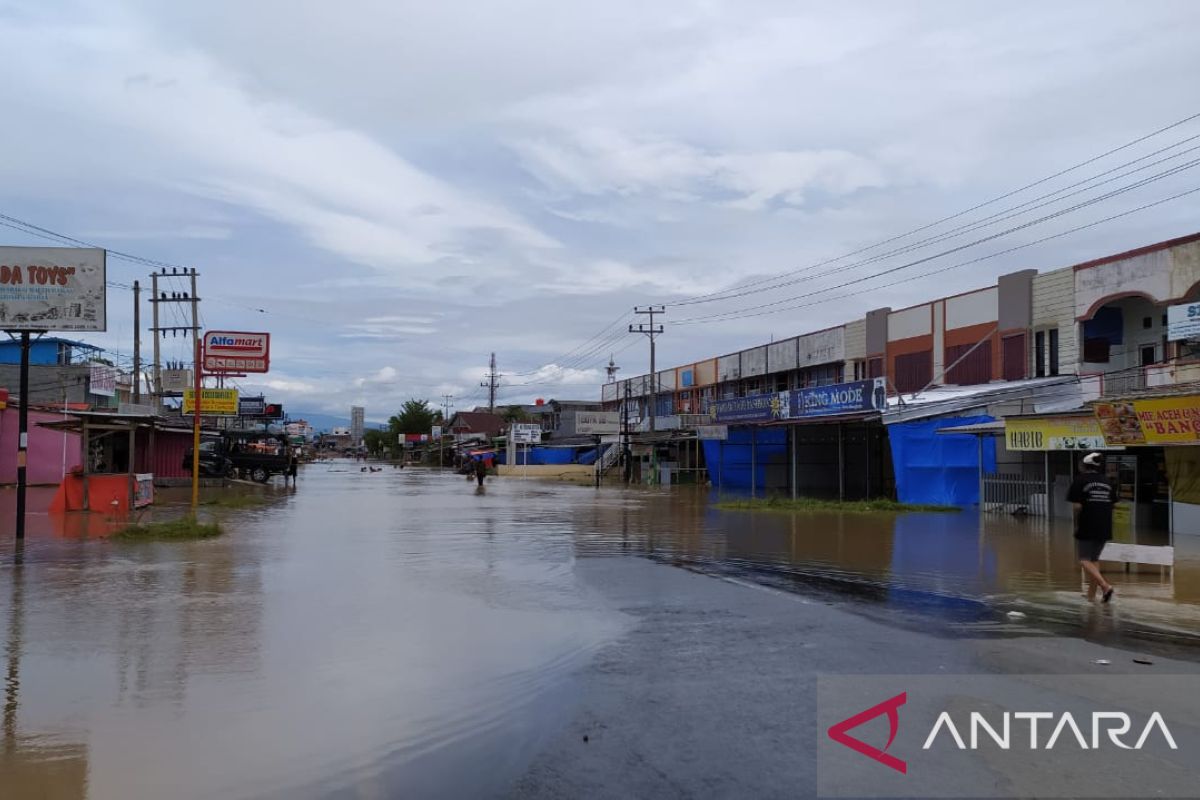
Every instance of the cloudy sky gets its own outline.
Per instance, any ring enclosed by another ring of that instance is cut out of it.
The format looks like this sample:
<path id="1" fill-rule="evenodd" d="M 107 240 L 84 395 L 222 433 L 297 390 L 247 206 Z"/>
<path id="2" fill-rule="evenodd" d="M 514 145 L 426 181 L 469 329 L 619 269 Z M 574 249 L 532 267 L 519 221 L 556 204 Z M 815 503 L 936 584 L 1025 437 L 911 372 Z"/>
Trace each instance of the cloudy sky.
<path id="1" fill-rule="evenodd" d="M 199 268 L 206 327 L 272 331 L 274 371 L 263 380 L 242 382 L 297 410 L 343 413 L 354 402 L 383 419 L 406 398 L 455 394 L 459 406 L 477 403 L 489 351 L 497 352 L 507 402 L 542 397 L 595 397 L 611 352 L 627 376 L 647 369 L 645 337 L 619 335 L 634 304 L 667 304 L 659 364 L 670 365 L 849 320 L 876 306 L 896 306 L 988 283 L 999 273 L 1027 267 L 1046 269 L 1200 230 L 1198 193 L 966 267 L 953 265 L 1066 231 L 1200 186 L 1200 169 L 1189 169 L 1200 119 L 932 230 L 846 260 L 830 261 L 1023 186 L 1198 112 L 1200 3 L 1084 3 L 672 2 L 450 2 L 273 0 L 0 2 L 0 41 L 8 65 L 0 94 L 6 113 L 0 129 L 0 212 L 113 249 Z M 883 278 L 876 273 L 1004 230 L 1173 168 L 1182 171 L 1052 219 Z M 130 293 L 109 289 L 109 332 L 94 340 L 125 356 L 133 349 Z M 1131 176 L 1035 203 L 1036 198 L 1170 146 L 1176 148 L 1106 176 Z M 1001 218 L 920 250 L 862 263 L 869 258 L 994 214 Z M 149 267 L 110 259 L 110 281 L 145 280 Z M 754 294 L 684 305 L 680 302 L 754 281 Z M 7 244 L 46 244 L 24 232 L 3 228 Z M 184 340 L 165 340 L 164 358 L 187 358 Z"/>

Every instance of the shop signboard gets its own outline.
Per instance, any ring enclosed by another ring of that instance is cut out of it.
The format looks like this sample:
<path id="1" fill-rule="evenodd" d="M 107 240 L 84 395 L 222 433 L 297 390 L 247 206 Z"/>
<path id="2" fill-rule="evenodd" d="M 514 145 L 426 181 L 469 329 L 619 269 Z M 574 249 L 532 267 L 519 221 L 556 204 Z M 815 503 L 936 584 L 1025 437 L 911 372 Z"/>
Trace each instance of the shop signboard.
<path id="1" fill-rule="evenodd" d="M 106 331 L 106 265 L 105 250 L 95 248 L 20 247 L 0 247 L 0 329 L 15 331 Z"/>
<path id="2" fill-rule="evenodd" d="M 1005 418 L 1005 448 L 1010 451 L 1040 451 L 1093 450 L 1107 447 L 1106 442 L 1095 416 L 1074 415 L 1019 418 Z"/>
<path id="3" fill-rule="evenodd" d="M 728 425 L 702 425 L 695 428 L 697 438 L 701 440 L 728 440 Z"/>
<path id="4" fill-rule="evenodd" d="M 732 423 L 765 422 L 786 418 L 790 403 L 787 399 L 781 402 L 781 395 L 786 399 L 788 392 L 764 394 L 713 401 L 711 407 L 713 419 L 719 423 Z"/>
<path id="5" fill-rule="evenodd" d="M 270 334 L 262 332 L 218 331 L 207 331 L 204 335 L 204 369 L 209 372 L 246 373 L 265 373 L 269 371 L 270 349 Z"/>
<path id="6" fill-rule="evenodd" d="M 238 389 L 201 389 L 201 395 L 200 414 L 208 416 L 238 416 Z M 195 389 L 186 389 L 183 394 L 183 412 L 184 416 L 195 414 Z"/>
<path id="7" fill-rule="evenodd" d="M 431 426 L 431 435 L 432 439 L 437 440 L 441 439 L 443 431 L 442 426 L 438 425 Z"/>
<path id="8" fill-rule="evenodd" d="M 1181 395 L 1176 396 L 1094 403 L 1094 413 L 1106 443 L 1110 445 L 1200 445 L 1200 395 Z"/>
<path id="9" fill-rule="evenodd" d="M 886 409 L 886 385 L 883 377 L 865 380 L 797 390 L 792 393 L 791 417 L 809 417 Z"/>
<path id="10" fill-rule="evenodd" d="M 160 376 L 162 387 L 165 392 L 181 392 L 190 387 L 194 386 L 192 369 L 173 368 L 161 369 Z"/>
<path id="11" fill-rule="evenodd" d="M 1200 303 L 1190 303 L 1167 307 L 1167 340 L 1174 341 L 1200 339 Z"/>
<path id="12" fill-rule="evenodd" d="M 510 429 L 513 441 L 518 444 L 533 444 L 540 443 L 542 431 L 540 425 L 527 423 L 513 423 Z"/>
<path id="13" fill-rule="evenodd" d="M 154 500 L 154 486 L 153 481 L 154 475 L 151 473 L 135 474 L 135 483 L 134 506 L 136 508 L 144 507 L 152 504 Z"/>
<path id="14" fill-rule="evenodd" d="M 265 415 L 266 404 L 263 396 L 255 397 L 240 397 L 238 403 L 238 415 L 244 417 L 261 417 Z"/>
<path id="15" fill-rule="evenodd" d="M 114 367 L 104 364 L 92 363 L 89 370 L 89 393 L 94 395 L 112 397 L 117 394 L 117 382 L 118 372 Z"/>
<path id="16" fill-rule="evenodd" d="M 577 411 L 575 417 L 575 433 L 582 435 L 605 435 L 616 434 L 620 432 L 620 412 L 590 411 Z"/>

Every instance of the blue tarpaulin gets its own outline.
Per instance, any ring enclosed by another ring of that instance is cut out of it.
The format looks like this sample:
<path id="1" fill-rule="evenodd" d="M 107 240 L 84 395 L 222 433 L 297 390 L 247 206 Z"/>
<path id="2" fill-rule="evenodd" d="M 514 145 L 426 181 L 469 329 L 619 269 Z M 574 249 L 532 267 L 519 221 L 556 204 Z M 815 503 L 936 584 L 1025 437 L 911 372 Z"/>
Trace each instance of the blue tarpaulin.
<path id="1" fill-rule="evenodd" d="M 766 464 L 786 458 L 787 432 L 783 427 L 758 427 L 756 441 L 752 448 L 752 428 L 748 426 L 729 427 L 727 441 L 703 440 L 705 458 L 710 481 L 721 489 L 751 491 L 751 457 L 753 449 L 755 460 L 755 493 L 762 492 L 766 484 Z"/>
<path id="2" fill-rule="evenodd" d="M 970 434 L 935 434 L 938 429 L 995 421 L 992 416 L 977 416 L 933 419 L 888 425 L 888 429 L 898 498 L 901 502 L 964 506 L 976 505 L 979 501 L 979 457 L 977 437 Z M 994 437 L 983 436 L 983 463 L 985 471 L 994 473 L 996 466 L 996 447 Z"/>

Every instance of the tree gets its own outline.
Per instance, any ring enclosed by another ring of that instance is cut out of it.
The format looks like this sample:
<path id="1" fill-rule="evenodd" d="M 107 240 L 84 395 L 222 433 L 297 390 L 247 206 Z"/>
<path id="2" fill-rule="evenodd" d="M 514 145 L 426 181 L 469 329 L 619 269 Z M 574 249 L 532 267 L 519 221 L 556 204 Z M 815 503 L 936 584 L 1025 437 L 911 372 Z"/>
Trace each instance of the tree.
<path id="1" fill-rule="evenodd" d="M 389 419 L 389 429 L 395 441 L 398 434 L 429 434 L 433 426 L 441 422 L 441 412 L 430 408 L 427 400 L 410 399 L 404 403 L 400 411 Z"/>
<path id="2" fill-rule="evenodd" d="M 369 454 L 376 457 L 381 457 L 390 454 L 393 444 L 397 442 L 396 436 L 385 430 L 373 429 L 369 429 L 364 432 L 364 442 Z"/>
<path id="3" fill-rule="evenodd" d="M 500 416 L 508 423 L 519 423 L 527 421 L 528 416 L 520 405 L 503 406 L 500 410 Z"/>

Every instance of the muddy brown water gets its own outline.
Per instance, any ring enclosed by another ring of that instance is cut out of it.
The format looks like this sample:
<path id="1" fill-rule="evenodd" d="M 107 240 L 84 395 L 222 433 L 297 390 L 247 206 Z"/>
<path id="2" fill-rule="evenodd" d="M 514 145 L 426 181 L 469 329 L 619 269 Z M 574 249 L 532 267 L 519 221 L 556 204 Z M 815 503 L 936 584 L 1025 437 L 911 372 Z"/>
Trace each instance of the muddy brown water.
<path id="1" fill-rule="evenodd" d="M 108 539 L 113 523 L 101 517 L 33 515 L 27 544 L 18 552 L 9 535 L 0 545 L 0 637 L 4 686 L 0 796 L 48 798 L 390 796 L 389 787 L 404 786 L 420 797 L 477 795 L 537 750 L 543 731 L 563 721 L 574 670 L 625 630 L 629 619 L 600 600 L 572 569 L 578 558 L 623 556 L 653 559 L 729 578 L 853 600 L 876 613 L 970 635 L 1010 629 L 1003 612 L 1014 609 L 1091 636 L 1090 625 L 1188 640 L 1200 634 L 1200 542 L 1177 541 L 1179 563 L 1172 575 L 1152 571 L 1114 576 L 1120 602 L 1101 616 L 1083 606 L 1069 532 L 1042 522 L 964 513 L 875 516 L 717 511 L 706 493 L 601 490 L 513 479 L 491 480 L 482 494 L 460 477 L 413 469 L 361 474 L 356 464 L 336 463 L 306 466 L 297 491 L 274 489 L 262 507 L 218 510 L 230 531 L 218 539 L 180 543 L 130 543 Z M 0 514 L 11 520 L 11 492 L 0 492 Z M 30 506 L 45 509 L 49 494 L 39 490 Z M 172 513 L 170 493 L 158 513 Z"/>

